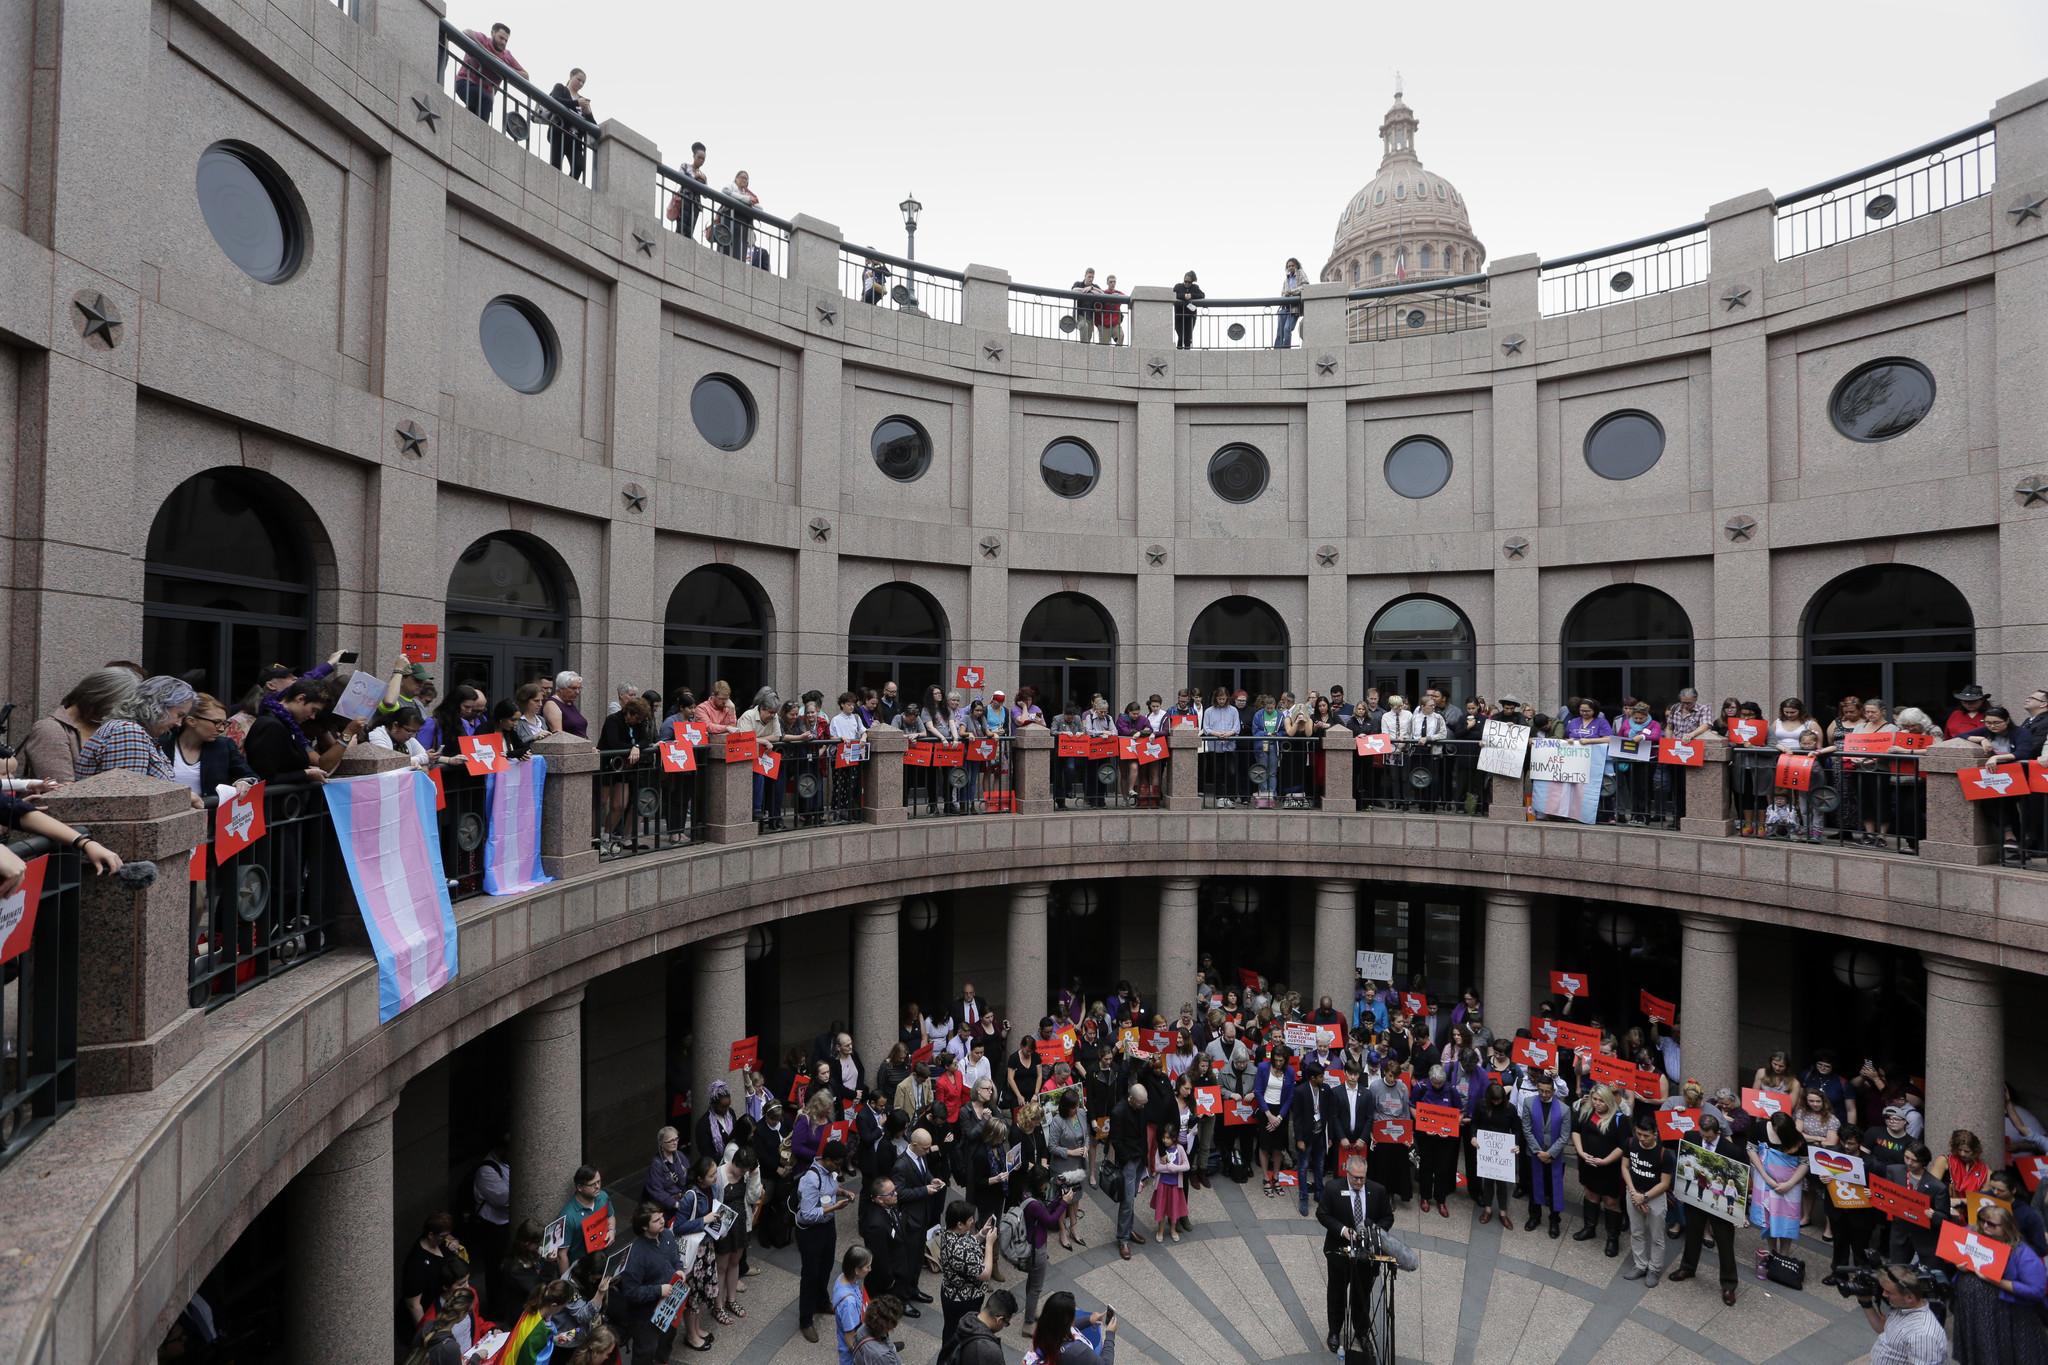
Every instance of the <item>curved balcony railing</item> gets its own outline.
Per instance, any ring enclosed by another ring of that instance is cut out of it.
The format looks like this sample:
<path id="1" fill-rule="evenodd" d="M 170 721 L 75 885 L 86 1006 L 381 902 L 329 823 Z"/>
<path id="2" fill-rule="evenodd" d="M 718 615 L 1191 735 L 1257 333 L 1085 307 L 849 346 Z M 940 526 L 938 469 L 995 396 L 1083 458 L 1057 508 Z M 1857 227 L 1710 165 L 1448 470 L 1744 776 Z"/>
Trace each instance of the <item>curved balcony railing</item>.
<path id="1" fill-rule="evenodd" d="M 437 81 L 453 101 L 535 155 L 547 157 L 553 166 L 585 185 L 590 185 L 594 151 L 601 135 L 596 125 L 541 90 L 455 26 L 442 19 L 437 57 Z"/>
<path id="2" fill-rule="evenodd" d="M 1989 193 L 1996 174 L 1995 127 L 1987 121 L 1888 159 L 1778 198 L 1774 234 L 1775 258 L 1784 260 L 1900 225 Z"/>
<path id="3" fill-rule="evenodd" d="M 33 907 L 34 920 L 25 949 L 0 965 L 0 999 L 8 1005 L 0 1047 L 0 1167 L 10 1161 L 75 1105 L 78 1095 L 76 1066 L 78 1046 L 81 856 L 77 849 L 57 846 L 39 835 L 10 840 L 8 848 L 25 862 L 42 859 L 40 892 Z"/>
<path id="4" fill-rule="evenodd" d="M 1482 273 L 1442 279 L 1355 290 L 1347 293 L 1347 341 L 1368 342 L 1461 331 L 1486 325 L 1490 317 L 1489 278 Z"/>
<path id="5" fill-rule="evenodd" d="M 1571 256 L 1542 261 L 1539 279 L 1539 311 L 1542 316 L 1563 315 L 1664 293 L 1703 282 L 1711 270 L 1710 232 L 1705 221 Z"/>
<path id="6" fill-rule="evenodd" d="M 780 277 L 788 277 L 791 223 L 668 166 L 656 164 L 657 211 L 663 223 L 676 232 L 733 259 Z"/>
<path id="7" fill-rule="evenodd" d="M 924 264 L 870 247 L 842 244 L 839 254 L 839 276 L 841 291 L 847 298 L 872 306 L 955 324 L 962 322 L 964 273 Z"/>

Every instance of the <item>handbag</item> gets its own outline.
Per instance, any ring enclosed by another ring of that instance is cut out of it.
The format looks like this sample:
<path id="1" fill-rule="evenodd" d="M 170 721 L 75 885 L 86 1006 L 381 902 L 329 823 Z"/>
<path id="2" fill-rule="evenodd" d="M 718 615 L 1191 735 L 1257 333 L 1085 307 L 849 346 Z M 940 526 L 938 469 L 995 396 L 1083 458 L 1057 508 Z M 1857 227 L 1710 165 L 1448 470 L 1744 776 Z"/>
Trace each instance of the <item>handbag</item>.
<path id="1" fill-rule="evenodd" d="M 1106 1158 L 1100 1164 L 1097 1177 L 1098 1186 L 1105 1198 L 1111 1201 L 1120 1203 L 1124 1196 L 1122 1171 L 1113 1160 Z"/>
<path id="2" fill-rule="evenodd" d="M 1765 1272 L 1768 1280 L 1790 1289 L 1803 1291 L 1806 1272 L 1806 1262 L 1797 1258 L 1766 1251 Z"/>

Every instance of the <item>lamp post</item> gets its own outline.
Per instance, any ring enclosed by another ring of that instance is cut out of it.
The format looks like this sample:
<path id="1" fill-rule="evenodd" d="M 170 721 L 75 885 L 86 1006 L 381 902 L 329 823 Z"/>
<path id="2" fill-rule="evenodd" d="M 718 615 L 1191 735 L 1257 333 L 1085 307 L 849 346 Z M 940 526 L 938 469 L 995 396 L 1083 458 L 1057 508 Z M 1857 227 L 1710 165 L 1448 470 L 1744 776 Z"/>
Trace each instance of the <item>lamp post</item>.
<path id="1" fill-rule="evenodd" d="M 906 259 L 915 262 L 915 233 L 922 204 L 914 198 L 914 192 L 898 205 L 903 215 L 908 241 Z M 905 284 L 906 296 L 901 305 L 907 309 L 914 309 L 918 306 L 915 294 L 915 274 L 914 268 L 909 271 Z"/>

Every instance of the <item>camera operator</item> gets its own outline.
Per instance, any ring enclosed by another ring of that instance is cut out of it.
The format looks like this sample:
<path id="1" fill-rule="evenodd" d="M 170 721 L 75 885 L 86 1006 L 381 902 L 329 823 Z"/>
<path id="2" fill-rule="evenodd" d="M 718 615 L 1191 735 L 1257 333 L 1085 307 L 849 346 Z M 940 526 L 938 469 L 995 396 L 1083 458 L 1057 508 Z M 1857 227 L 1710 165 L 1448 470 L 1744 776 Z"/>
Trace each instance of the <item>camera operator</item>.
<path id="1" fill-rule="evenodd" d="M 1386 1188 L 1368 1179 L 1366 1160 L 1353 1156 L 1347 1163 L 1343 1182 L 1326 1185 L 1319 1198 L 1317 1219 L 1326 1230 L 1324 1249 L 1327 1279 L 1328 1350 L 1338 1352 L 1345 1321 L 1347 1293 L 1354 1339 L 1361 1336 L 1369 1319 L 1369 1291 L 1380 1269 L 1372 1260 L 1354 1259 L 1353 1247 L 1368 1224 L 1390 1231 L 1395 1219 Z"/>
<path id="2" fill-rule="evenodd" d="M 1940 1365 L 1949 1359 L 1949 1342 L 1946 1332 L 1928 1305 L 1932 1290 L 1919 1271 L 1911 1267 L 1886 1266 L 1875 1273 L 1878 1288 L 1890 1312 L 1878 1306 L 1871 1298 L 1858 1294 L 1858 1302 L 1873 1330 L 1880 1335 L 1868 1358 L 1871 1365 Z"/>

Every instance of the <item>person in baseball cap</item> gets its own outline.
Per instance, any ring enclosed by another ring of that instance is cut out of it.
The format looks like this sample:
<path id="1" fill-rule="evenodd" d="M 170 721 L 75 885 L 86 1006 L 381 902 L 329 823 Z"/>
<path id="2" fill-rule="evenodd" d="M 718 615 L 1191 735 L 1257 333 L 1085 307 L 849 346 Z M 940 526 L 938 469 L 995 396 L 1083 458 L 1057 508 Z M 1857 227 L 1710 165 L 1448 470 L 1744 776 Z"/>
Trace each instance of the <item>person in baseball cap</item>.
<path id="1" fill-rule="evenodd" d="M 425 686 L 432 681 L 433 674 L 425 665 L 401 655 L 394 665 L 388 684 L 372 718 L 372 727 L 386 724 L 402 705 L 417 698 Z"/>

